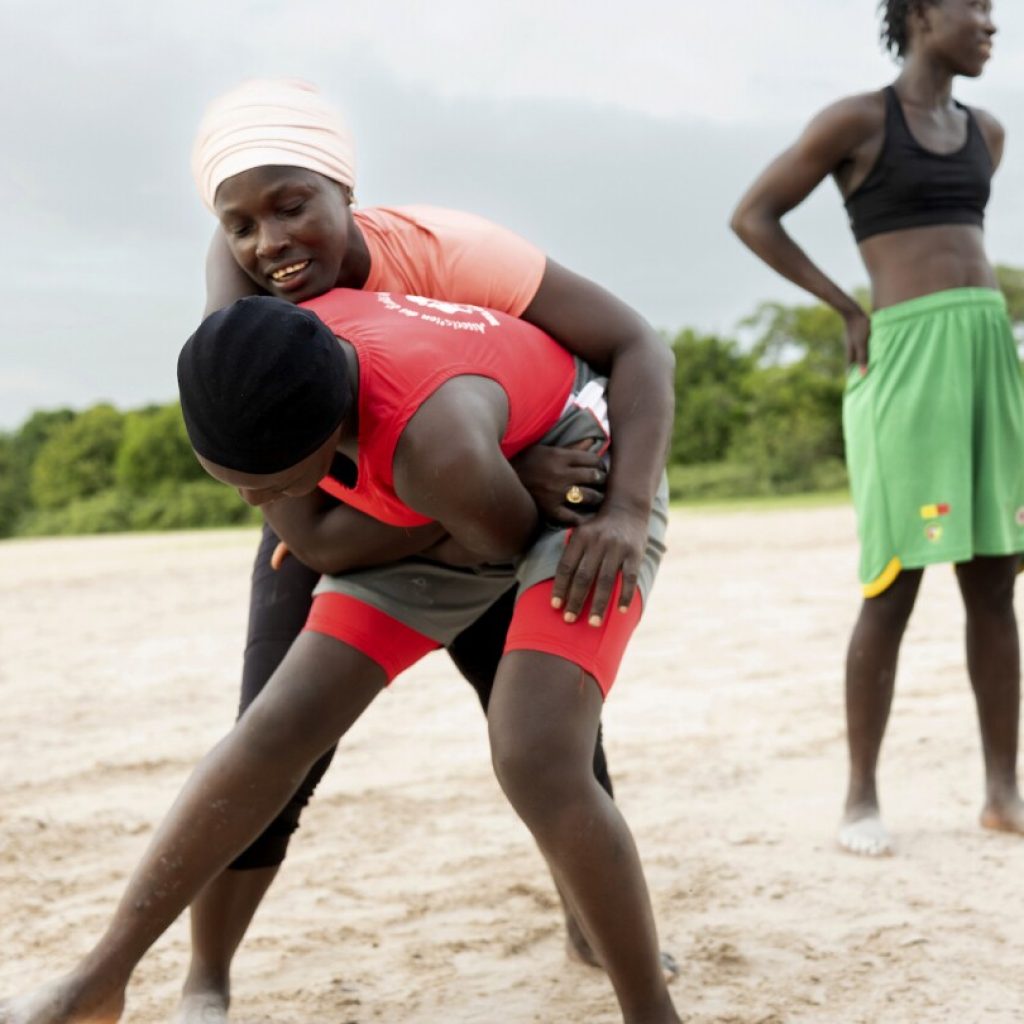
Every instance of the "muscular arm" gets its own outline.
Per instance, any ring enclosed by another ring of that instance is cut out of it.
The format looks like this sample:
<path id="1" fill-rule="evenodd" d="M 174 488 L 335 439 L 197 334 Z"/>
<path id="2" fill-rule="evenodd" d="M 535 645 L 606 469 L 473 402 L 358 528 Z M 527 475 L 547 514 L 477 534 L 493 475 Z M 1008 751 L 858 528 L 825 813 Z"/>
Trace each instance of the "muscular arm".
<path id="1" fill-rule="evenodd" d="M 567 616 L 577 617 L 589 593 L 593 590 L 592 615 L 599 622 L 606 610 L 616 577 L 621 572 L 624 582 L 620 595 L 620 607 L 627 607 L 633 596 L 636 573 L 646 545 L 648 520 L 666 459 L 674 413 L 674 359 L 668 346 L 637 312 L 595 284 L 548 259 L 539 290 L 522 317 L 545 330 L 570 351 L 609 377 L 608 403 L 613 452 L 604 501 L 596 513 L 574 529 L 562 559 L 552 594 L 557 607 L 564 606 Z"/>
<path id="2" fill-rule="evenodd" d="M 527 549 L 540 526 L 536 506 L 502 452 L 499 443 L 507 422 L 507 399 L 503 390 L 493 381 L 469 376 L 452 379 L 436 391 L 418 410 L 404 430 L 396 448 L 393 466 L 395 492 L 410 507 L 437 520 L 459 545 L 479 556 L 481 562 L 508 561 Z"/>
<path id="3" fill-rule="evenodd" d="M 884 100 L 879 93 L 847 98 L 825 109 L 812 120 L 795 144 L 778 156 L 752 184 L 737 206 L 731 220 L 731 227 L 743 242 L 771 267 L 833 308 L 847 319 L 865 316 L 859 304 L 820 269 L 792 239 L 782 226 L 782 217 L 803 201 L 825 177 L 834 174 L 849 182 L 866 173 L 864 153 L 879 135 L 884 123 Z"/>
<path id="4" fill-rule="evenodd" d="M 413 528 L 395 527 L 380 522 L 349 506 L 331 504 L 321 491 L 302 497 L 284 497 L 263 507 L 265 517 L 276 534 L 286 543 L 291 554 L 316 572 L 336 574 L 355 569 L 390 563 L 421 552 L 442 539 L 445 530 L 436 524 Z"/>
<path id="5" fill-rule="evenodd" d="M 607 482 L 603 509 L 607 512 L 619 507 L 647 518 L 664 466 L 672 428 L 674 404 L 674 357 L 665 342 L 637 312 L 599 286 L 549 259 L 538 292 L 521 317 L 552 335 L 565 348 L 609 377 L 609 418 L 616 452 Z"/>

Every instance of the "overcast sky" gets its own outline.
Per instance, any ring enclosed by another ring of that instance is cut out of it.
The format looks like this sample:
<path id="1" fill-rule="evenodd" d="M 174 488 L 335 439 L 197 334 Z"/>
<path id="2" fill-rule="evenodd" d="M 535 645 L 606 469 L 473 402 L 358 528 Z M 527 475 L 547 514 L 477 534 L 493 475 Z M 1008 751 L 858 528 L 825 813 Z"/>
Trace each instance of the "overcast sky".
<path id="1" fill-rule="evenodd" d="M 896 74 L 877 42 L 874 0 L 629 0 L 524 0 L 486 3 L 481 0 L 177 0 L 0 0 L 0 84 L 4 93 L 0 177 L 7 208 L 0 283 L 0 430 L 16 427 L 33 409 L 111 401 L 124 408 L 174 397 L 174 358 L 202 309 L 202 261 L 214 223 L 195 195 L 187 167 L 192 135 L 205 103 L 246 76 L 291 75 L 315 82 L 347 111 L 359 145 L 359 204 L 427 202 L 476 211 L 520 231 L 561 262 L 599 281 L 635 305 L 658 327 L 728 331 L 762 299 L 797 300 L 800 294 L 757 263 L 728 233 L 725 221 L 739 193 L 769 158 L 793 139 L 812 112 L 841 95 L 880 86 Z M 1008 128 L 1009 143 L 989 210 L 989 247 L 994 259 L 1024 265 L 1024 142 L 1024 2 L 998 0 L 995 58 L 981 81 L 960 83 L 959 98 L 991 109 Z M 842 284 L 852 287 L 864 280 L 835 190 L 828 182 L 789 221 L 798 238 Z"/>

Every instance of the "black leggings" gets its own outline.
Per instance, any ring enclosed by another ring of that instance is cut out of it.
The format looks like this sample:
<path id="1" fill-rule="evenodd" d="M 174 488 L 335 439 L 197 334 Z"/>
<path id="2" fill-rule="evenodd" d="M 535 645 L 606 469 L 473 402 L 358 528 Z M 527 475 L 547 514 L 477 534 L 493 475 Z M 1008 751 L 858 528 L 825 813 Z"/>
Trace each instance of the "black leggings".
<path id="1" fill-rule="evenodd" d="M 270 558 L 279 539 L 265 523 L 253 570 L 247 640 L 244 658 L 239 714 L 243 713 L 260 693 L 305 624 L 311 604 L 311 593 L 320 576 L 289 556 L 277 572 L 270 568 Z M 447 651 L 460 672 L 475 689 L 485 714 L 513 610 L 515 593 L 513 588 L 456 638 Z M 336 747 L 332 748 L 316 762 L 291 799 L 264 832 L 229 866 L 236 870 L 276 867 L 283 862 L 292 833 L 298 828 L 300 815 L 332 760 Z M 599 728 L 594 757 L 594 775 L 609 795 L 613 795 Z"/>

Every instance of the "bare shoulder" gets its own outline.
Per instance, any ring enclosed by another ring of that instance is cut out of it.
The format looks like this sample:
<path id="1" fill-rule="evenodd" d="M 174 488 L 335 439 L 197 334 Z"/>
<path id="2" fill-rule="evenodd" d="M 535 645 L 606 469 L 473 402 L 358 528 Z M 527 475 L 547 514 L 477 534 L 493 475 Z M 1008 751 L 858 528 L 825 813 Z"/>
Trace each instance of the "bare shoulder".
<path id="1" fill-rule="evenodd" d="M 981 108 L 975 107 L 969 107 L 969 109 L 981 126 L 987 130 L 990 130 L 1001 135 L 1005 134 L 1005 130 L 1001 122 L 990 112 Z"/>
<path id="2" fill-rule="evenodd" d="M 844 97 L 830 104 L 818 112 L 809 123 L 808 130 L 831 134 L 841 135 L 849 140 L 852 145 L 857 145 L 884 127 L 885 111 L 885 90 L 875 90 Z"/>
<path id="3" fill-rule="evenodd" d="M 501 387 L 494 381 L 473 375 L 459 375 L 448 380 L 426 398 L 409 420 L 398 441 L 395 456 L 411 466 L 426 465 L 446 459 L 458 460 L 474 450 L 493 447 L 503 433 L 507 419 L 507 399 Z"/>
<path id="4" fill-rule="evenodd" d="M 816 168 L 821 175 L 841 172 L 842 168 L 872 162 L 884 136 L 885 110 L 885 99 L 882 91 L 846 96 L 830 104 L 813 116 L 792 151 L 794 157 L 807 166 Z"/>
<path id="5" fill-rule="evenodd" d="M 1002 158 L 1005 141 L 1005 129 L 999 120 L 988 111 L 978 108 L 970 107 L 969 109 L 977 124 L 991 156 L 994 167 L 998 167 Z"/>
<path id="6" fill-rule="evenodd" d="M 466 486 L 487 479 L 495 464 L 504 461 L 500 445 L 506 417 L 494 382 L 477 377 L 459 376 L 444 383 L 418 407 L 400 435 L 393 456 L 393 481 L 399 498 L 417 511 L 443 522 L 467 500 Z"/>

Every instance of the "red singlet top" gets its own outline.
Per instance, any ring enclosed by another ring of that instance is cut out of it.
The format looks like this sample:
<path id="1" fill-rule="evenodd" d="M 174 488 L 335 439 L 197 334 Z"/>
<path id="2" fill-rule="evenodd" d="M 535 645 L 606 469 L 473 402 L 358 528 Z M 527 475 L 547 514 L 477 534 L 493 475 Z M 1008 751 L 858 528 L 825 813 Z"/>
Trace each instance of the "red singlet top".
<path id="1" fill-rule="evenodd" d="M 448 380 L 459 375 L 478 375 L 496 381 L 508 395 L 509 415 L 500 448 L 508 458 L 539 440 L 558 420 L 571 393 L 576 370 L 573 357 L 540 329 L 507 315 L 481 307 L 389 293 L 337 289 L 301 304 L 318 315 L 334 334 L 353 344 L 358 357 L 359 371 L 357 481 L 352 489 L 329 476 L 319 486 L 344 502 L 385 523 L 398 526 L 419 526 L 433 521 L 411 509 L 398 498 L 393 485 L 393 463 L 396 444 L 409 420 L 429 396 Z"/>

